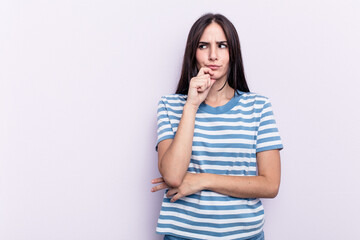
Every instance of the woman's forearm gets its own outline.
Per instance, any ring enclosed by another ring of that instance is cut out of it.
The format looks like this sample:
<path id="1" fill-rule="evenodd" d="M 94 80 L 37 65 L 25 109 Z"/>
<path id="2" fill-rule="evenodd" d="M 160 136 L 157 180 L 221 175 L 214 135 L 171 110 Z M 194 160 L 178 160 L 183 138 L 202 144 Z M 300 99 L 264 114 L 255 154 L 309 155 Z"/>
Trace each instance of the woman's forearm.
<path id="1" fill-rule="evenodd" d="M 153 184 L 159 183 L 160 184 L 152 188 L 152 193 L 164 189 L 169 189 L 166 195 L 167 197 L 171 197 L 171 202 L 175 202 L 179 199 L 203 190 L 208 190 L 222 194 L 238 198 L 275 198 L 278 192 L 280 182 L 278 178 L 273 176 L 234 176 L 205 173 L 191 173 L 187 172 L 180 186 L 176 187 L 170 187 L 162 178 L 152 179 Z"/>
<path id="2" fill-rule="evenodd" d="M 277 195 L 279 187 L 280 182 L 276 180 L 272 180 L 264 176 L 233 176 L 213 174 L 205 173 L 200 173 L 200 180 L 203 187 L 200 188 L 209 190 L 234 197 L 243 198 L 273 198 Z"/>
<path id="3" fill-rule="evenodd" d="M 192 151 L 192 145 L 194 132 L 195 120 L 196 113 L 198 108 L 190 104 L 185 104 L 183 111 L 182 116 L 179 123 L 177 131 L 173 140 L 167 150 L 159 161 L 160 161 L 159 170 L 165 181 L 169 186 L 176 187 L 180 186 L 184 177 L 186 173 L 190 162 Z"/>

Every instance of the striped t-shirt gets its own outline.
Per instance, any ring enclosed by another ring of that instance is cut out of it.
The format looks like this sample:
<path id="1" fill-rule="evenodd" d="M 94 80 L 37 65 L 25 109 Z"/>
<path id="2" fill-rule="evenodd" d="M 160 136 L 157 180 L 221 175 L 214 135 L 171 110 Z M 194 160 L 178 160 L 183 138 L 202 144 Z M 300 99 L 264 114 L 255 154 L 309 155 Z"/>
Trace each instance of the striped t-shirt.
<path id="1" fill-rule="evenodd" d="M 200 105 L 196 114 L 191 160 L 187 172 L 196 173 L 207 173 L 240 176 L 257 176 L 257 170 L 256 153 L 267 150 L 283 148 L 281 140 L 274 117 L 271 104 L 267 97 L 255 93 L 238 91 L 232 99 L 223 106 L 212 107 L 204 103 Z M 206 190 L 181 198 L 172 204 L 165 192 L 159 217 L 156 232 L 160 234 L 167 234 L 189 239 L 246 239 L 257 235 L 262 232 L 264 221 L 264 209 L 259 198 L 237 198 Z M 177 94 L 163 96 L 159 102 L 157 114 L 158 136 L 156 151 L 159 142 L 165 139 L 174 138 L 181 118 L 184 105 L 187 99 L 187 95 Z"/>

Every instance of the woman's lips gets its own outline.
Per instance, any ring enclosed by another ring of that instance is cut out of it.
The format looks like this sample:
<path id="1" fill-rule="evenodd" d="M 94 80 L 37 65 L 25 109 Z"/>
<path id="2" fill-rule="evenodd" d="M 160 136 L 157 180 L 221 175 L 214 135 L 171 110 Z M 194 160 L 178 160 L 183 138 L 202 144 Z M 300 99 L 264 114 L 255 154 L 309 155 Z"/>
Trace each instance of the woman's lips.
<path id="1" fill-rule="evenodd" d="M 220 66 L 218 65 L 208 65 L 206 66 L 212 70 L 216 70 L 220 68 Z"/>

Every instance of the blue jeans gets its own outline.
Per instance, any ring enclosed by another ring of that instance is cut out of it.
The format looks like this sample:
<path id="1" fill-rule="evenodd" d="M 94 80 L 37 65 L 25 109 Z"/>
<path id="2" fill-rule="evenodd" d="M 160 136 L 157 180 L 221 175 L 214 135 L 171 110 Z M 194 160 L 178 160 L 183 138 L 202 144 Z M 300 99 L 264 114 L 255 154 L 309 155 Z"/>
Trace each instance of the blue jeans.
<path id="1" fill-rule="evenodd" d="M 189 240 L 191 239 L 182 238 L 170 235 L 165 235 L 164 238 L 164 240 Z M 254 237 L 247 239 L 248 240 L 265 240 L 264 233 L 264 231 L 261 232 L 261 233 Z"/>

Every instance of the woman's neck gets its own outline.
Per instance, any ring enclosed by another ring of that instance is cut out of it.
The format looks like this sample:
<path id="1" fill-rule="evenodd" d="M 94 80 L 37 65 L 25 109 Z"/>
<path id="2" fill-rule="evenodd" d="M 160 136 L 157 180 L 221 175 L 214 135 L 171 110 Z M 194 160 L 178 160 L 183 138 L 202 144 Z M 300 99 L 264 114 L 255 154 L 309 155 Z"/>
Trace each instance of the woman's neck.
<path id="1" fill-rule="evenodd" d="M 205 100 L 205 103 L 213 107 L 221 106 L 225 104 L 234 97 L 235 92 L 234 89 L 229 86 L 227 82 L 226 81 L 225 87 L 223 81 L 222 84 L 219 80 L 219 82 L 215 82 L 213 86 L 211 88 Z M 217 90 L 222 89 L 219 91 Z"/>

